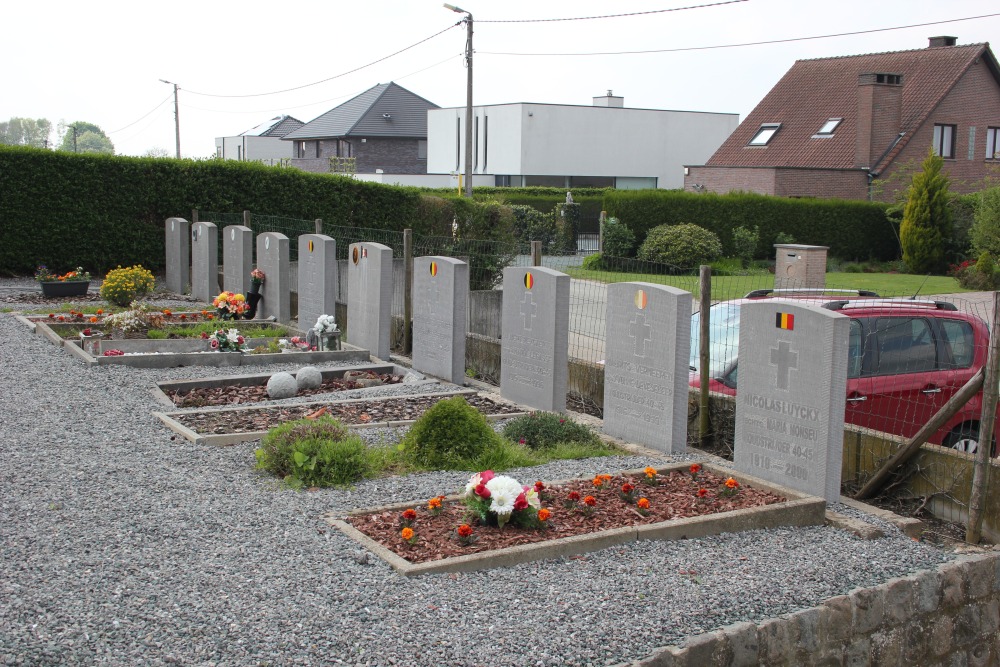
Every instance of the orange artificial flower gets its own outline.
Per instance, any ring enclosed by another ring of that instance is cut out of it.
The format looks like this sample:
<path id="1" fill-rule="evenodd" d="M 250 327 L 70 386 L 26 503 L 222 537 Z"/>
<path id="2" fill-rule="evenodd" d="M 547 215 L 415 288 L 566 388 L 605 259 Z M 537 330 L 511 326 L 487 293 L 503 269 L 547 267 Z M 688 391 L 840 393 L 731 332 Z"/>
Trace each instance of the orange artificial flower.
<path id="1" fill-rule="evenodd" d="M 650 505 L 650 502 L 648 498 L 643 497 L 638 500 L 637 503 L 638 508 L 643 509 L 649 509 Z"/>
<path id="2" fill-rule="evenodd" d="M 414 536 L 414 532 L 412 528 L 408 527 L 404 527 L 401 531 L 401 538 L 407 541 L 411 540 Z"/>
<path id="3" fill-rule="evenodd" d="M 603 483 L 601 476 L 596 476 L 592 481 L 593 486 L 597 488 L 601 487 Z"/>
<path id="4" fill-rule="evenodd" d="M 171 310 L 167 309 L 164 309 L 162 312 L 164 316 L 170 317 L 172 314 Z"/>
<path id="5" fill-rule="evenodd" d="M 59 320 L 57 321 L 63 322 L 65 321 L 65 317 L 61 315 L 57 318 Z"/>
<path id="6" fill-rule="evenodd" d="M 427 506 L 429 510 L 433 510 L 440 509 L 442 504 L 440 497 L 436 497 L 430 499 Z"/>
<path id="7" fill-rule="evenodd" d="M 462 524 L 457 528 L 457 532 L 460 537 L 466 538 L 472 535 L 473 531 L 472 527 L 467 524 Z"/>
<path id="8" fill-rule="evenodd" d="M 89 321 L 92 323 L 96 323 L 98 322 L 98 318 L 95 316 L 93 316 L 89 318 Z"/>
<path id="9" fill-rule="evenodd" d="M 103 315 L 103 309 L 98 309 L 96 312 L 97 315 Z"/>
<path id="10" fill-rule="evenodd" d="M 213 320 L 214 319 L 214 315 L 210 313 L 207 315 L 207 319 L 209 320 Z"/>
<path id="11" fill-rule="evenodd" d="M 654 467 L 645 467 L 644 472 L 648 478 L 653 478 L 656 476 L 657 472 Z"/>
<path id="12" fill-rule="evenodd" d="M 546 508 L 539 509 L 537 514 L 539 521 L 547 521 L 550 516 L 550 511 Z"/>
<path id="13" fill-rule="evenodd" d="M 185 314 L 180 314 L 179 317 L 180 320 L 185 320 L 187 319 L 187 315 Z"/>
<path id="14" fill-rule="evenodd" d="M 725 482 L 725 486 L 729 489 L 735 489 L 739 487 L 739 484 L 734 478 L 730 477 Z"/>
<path id="15" fill-rule="evenodd" d="M 596 497 L 588 495 L 583 499 L 583 503 L 588 506 L 592 507 L 596 506 L 597 502 Z"/>

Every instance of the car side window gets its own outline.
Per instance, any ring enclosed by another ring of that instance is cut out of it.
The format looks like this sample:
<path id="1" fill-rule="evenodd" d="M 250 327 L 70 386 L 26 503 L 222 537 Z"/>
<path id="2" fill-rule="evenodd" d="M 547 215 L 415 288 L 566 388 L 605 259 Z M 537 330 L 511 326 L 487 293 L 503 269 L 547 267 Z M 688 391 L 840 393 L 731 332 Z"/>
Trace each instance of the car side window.
<path id="1" fill-rule="evenodd" d="M 974 358 L 974 334 L 971 324 L 964 321 L 943 319 L 939 321 L 944 339 L 944 344 L 950 355 L 950 359 L 943 361 L 942 366 L 949 368 L 967 368 L 972 365 Z"/>
<path id="2" fill-rule="evenodd" d="M 901 374 L 934 370 L 937 366 L 935 345 L 929 322 L 923 318 L 897 317 L 899 318 L 877 318 L 876 323 L 877 361 L 877 375 Z"/>
<path id="3" fill-rule="evenodd" d="M 860 377 L 862 369 L 863 355 L 863 349 L 862 326 L 859 320 L 854 319 L 850 320 L 849 341 L 848 378 L 854 378 Z"/>

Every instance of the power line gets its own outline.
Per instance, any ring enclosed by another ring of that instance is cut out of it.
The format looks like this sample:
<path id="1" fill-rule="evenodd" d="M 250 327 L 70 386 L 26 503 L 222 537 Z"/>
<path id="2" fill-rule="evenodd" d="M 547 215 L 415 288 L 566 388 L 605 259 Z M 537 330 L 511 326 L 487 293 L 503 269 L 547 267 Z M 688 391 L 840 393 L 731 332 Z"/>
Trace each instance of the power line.
<path id="1" fill-rule="evenodd" d="M 608 15 L 562 18 L 538 19 L 485 20 L 477 18 L 476 23 L 526 23 L 549 22 L 558 22 L 588 20 L 629 17 L 663 13 L 680 11 L 726 5 L 744 2 L 749 0 L 724 0 L 717 2 L 683 7 Z"/>
<path id="2" fill-rule="evenodd" d="M 186 89 L 188 94 L 210 97 L 225 98 L 241 98 L 258 97 L 279 94 L 298 90 L 317 85 L 339 78 L 343 77 L 374 65 L 400 54 L 428 41 L 460 25 L 463 21 L 460 21 L 428 37 L 395 52 L 371 62 L 348 71 L 338 74 L 316 82 L 281 90 L 262 93 L 235 95 L 222 95 L 199 92 Z"/>
<path id="3" fill-rule="evenodd" d="M 514 56 L 599 56 L 628 55 L 693 51 L 743 47 L 774 44 L 866 34 L 937 25 L 1000 16 L 1000 13 L 982 15 L 899 26 L 831 34 L 752 42 L 718 45 L 630 51 L 606 52 L 548 53 L 502 52 L 476 51 L 480 54 Z"/>
<path id="4" fill-rule="evenodd" d="M 107 134 L 114 134 L 122 131 L 136 124 L 154 112 L 166 102 L 171 99 L 173 95 L 171 94 L 167 96 L 167 97 L 148 112 L 136 120 L 121 128 L 120 129 L 108 132 Z"/>

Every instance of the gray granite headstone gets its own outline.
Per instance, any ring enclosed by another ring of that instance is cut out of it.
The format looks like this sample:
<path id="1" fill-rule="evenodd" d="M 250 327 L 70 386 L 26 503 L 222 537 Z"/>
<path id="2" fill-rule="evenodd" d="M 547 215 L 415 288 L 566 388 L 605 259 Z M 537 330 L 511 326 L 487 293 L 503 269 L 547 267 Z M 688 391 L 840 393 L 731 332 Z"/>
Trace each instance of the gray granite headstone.
<path id="1" fill-rule="evenodd" d="M 607 291 L 604 402 L 604 432 L 627 441 L 642 444 L 667 453 L 682 453 L 686 452 L 690 339 L 691 293 L 677 288 L 642 282 L 625 282 L 609 285 Z"/>
<path id="2" fill-rule="evenodd" d="M 840 494 L 849 333 L 849 317 L 814 305 L 771 301 L 743 303 L 740 311 L 739 370 L 736 409 L 734 460 L 737 469 L 810 494 L 823 497 L 829 502 L 839 502 Z"/>
<path id="3" fill-rule="evenodd" d="M 229 225 L 222 230 L 223 260 L 223 289 L 232 293 L 246 293 L 250 282 L 249 275 L 253 267 L 253 232 L 249 227 L 238 225 Z"/>
<path id="4" fill-rule="evenodd" d="M 508 267 L 504 269 L 501 350 L 501 395 L 510 400 L 539 410 L 565 412 L 568 374 L 568 331 L 570 278 L 566 274 L 543 267 Z"/>
<path id="5" fill-rule="evenodd" d="M 267 232 L 257 236 L 257 265 L 265 274 L 265 279 L 261 289 L 262 299 L 258 307 L 257 319 L 264 319 L 274 316 L 278 322 L 287 323 L 290 319 L 290 295 L 289 272 L 290 266 L 288 237 L 281 233 Z"/>
<path id="6" fill-rule="evenodd" d="M 336 258 L 336 241 L 329 236 L 318 234 L 305 234 L 298 237 L 298 325 L 301 330 L 314 326 L 319 315 L 336 315 L 336 300 L 338 292 L 338 268 Z"/>
<path id="7" fill-rule="evenodd" d="M 212 222 L 196 222 L 191 225 L 191 243 L 192 265 L 191 274 L 192 296 L 202 301 L 210 301 L 219 294 L 218 275 L 218 227 Z"/>
<path id="8" fill-rule="evenodd" d="M 391 248 L 379 243 L 362 242 L 349 245 L 347 271 L 348 293 L 347 341 L 352 345 L 368 350 L 379 359 L 388 360 L 390 355 L 391 305 L 393 289 L 393 265 Z"/>
<path id="9" fill-rule="evenodd" d="M 414 258 L 413 303 L 412 329 L 413 333 L 412 363 L 415 369 L 457 384 L 463 384 L 465 377 L 466 322 L 468 317 L 469 267 L 467 263 L 450 257 L 429 256 Z"/>
<path id="10" fill-rule="evenodd" d="M 166 260 L 165 272 L 166 276 L 166 287 L 169 291 L 179 294 L 184 294 L 190 282 L 190 223 L 184 218 L 172 217 L 165 220 Z"/>

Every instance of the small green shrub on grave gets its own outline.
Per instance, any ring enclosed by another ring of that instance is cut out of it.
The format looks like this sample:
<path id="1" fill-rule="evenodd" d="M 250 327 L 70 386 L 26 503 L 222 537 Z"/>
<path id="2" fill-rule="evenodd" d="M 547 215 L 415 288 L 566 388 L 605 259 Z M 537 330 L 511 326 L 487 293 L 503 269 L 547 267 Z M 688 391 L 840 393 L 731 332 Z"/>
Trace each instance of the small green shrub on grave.
<path id="1" fill-rule="evenodd" d="M 703 264 L 708 264 L 722 255 L 722 244 L 716 234 L 694 224 L 679 224 L 677 225 L 661 225 L 652 229 L 638 250 L 637 257 L 642 260 L 667 264 L 683 269 L 693 268 Z"/>
<path id="2" fill-rule="evenodd" d="M 557 414 L 545 412 L 536 412 L 514 419 L 504 426 L 503 436 L 515 442 L 521 443 L 534 450 L 549 449 L 560 443 L 577 443 L 585 445 L 600 445 L 602 440 L 589 428 Z"/>
<path id="3" fill-rule="evenodd" d="M 501 446 L 502 437 L 495 432 L 486 418 L 477 410 L 468 404 L 461 395 L 440 401 L 427 410 L 411 427 L 399 445 L 405 457 L 414 465 L 422 468 L 440 470 L 469 469 L 469 464 L 486 451 Z"/>
<path id="4" fill-rule="evenodd" d="M 321 487 L 347 484 L 363 479 L 377 470 L 372 456 L 359 436 L 331 417 L 321 417 L 315 420 L 297 420 L 283 424 L 269 431 L 262 440 L 261 447 L 255 451 L 258 468 L 284 479 L 294 486 Z"/>

